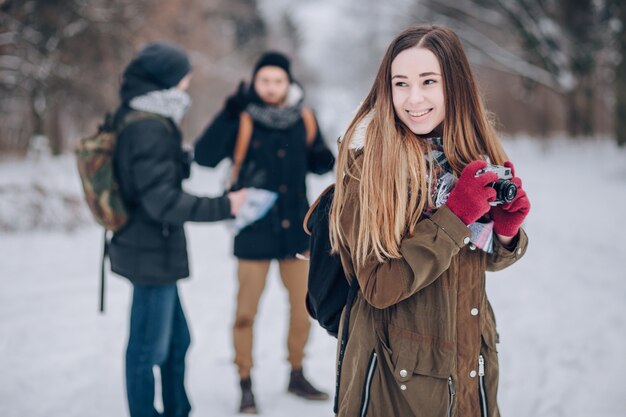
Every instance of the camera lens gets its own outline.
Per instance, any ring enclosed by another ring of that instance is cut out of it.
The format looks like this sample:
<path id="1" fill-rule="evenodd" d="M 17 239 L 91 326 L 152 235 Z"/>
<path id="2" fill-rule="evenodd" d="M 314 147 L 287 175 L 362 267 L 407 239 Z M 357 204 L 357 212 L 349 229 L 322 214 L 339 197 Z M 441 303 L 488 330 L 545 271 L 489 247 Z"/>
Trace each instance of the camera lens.
<path id="1" fill-rule="evenodd" d="M 495 188 L 497 193 L 497 200 L 507 203 L 513 201 L 517 193 L 517 187 L 515 183 L 511 181 L 507 180 L 500 180 L 495 184 Z"/>

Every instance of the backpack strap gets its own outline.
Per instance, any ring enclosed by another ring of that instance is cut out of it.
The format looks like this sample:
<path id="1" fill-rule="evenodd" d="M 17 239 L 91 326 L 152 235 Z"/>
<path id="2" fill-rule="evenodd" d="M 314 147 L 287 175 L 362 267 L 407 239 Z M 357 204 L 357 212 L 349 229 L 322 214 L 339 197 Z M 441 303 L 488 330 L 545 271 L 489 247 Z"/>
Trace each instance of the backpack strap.
<path id="1" fill-rule="evenodd" d="M 230 180 L 231 187 L 237 182 L 240 171 L 248 151 L 253 131 L 253 121 L 251 115 L 245 111 L 241 111 L 239 119 L 239 127 L 236 139 L 233 156 L 233 165 Z M 313 111 L 307 107 L 303 107 L 301 113 L 306 132 L 306 140 L 307 148 L 311 147 L 317 135 L 317 125 Z"/>
<path id="2" fill-rule="evenodd" d="M 151 113 L 142 111 L 131 111 L 125 116 L 119 125 L 115 130 L 118 135 L 125 129 L 133 123 L 138 121 L 147 120 L 157 120 L 163 123 L 171 134 L 172 130 L 172 126 L 170 121 L 165 117 L 161 115 L 155 113 Z"/>
<path id="3" fill-rule="evenodd" d="M 233 164 L 230 181 L 231 186 L 236 183 L 242 166 L 248 151 L 253 129 L 253 120 L 249 113 L 245 112 L 240 112 L 239 126 L 233 156 Z"/>
<path id="4" fill-rule="evenodd" d="M 317 135 L 317 125 L 313 111 L 307 107 L 303 107 L 301 113 L 305 128 L 307 136 L 306 141 L 307 147 L 311 147 Z"/>
<path id="5" fill-rule="evenodd" d="M 104 228 L 103 249 L 100 268 L 99 298 L 99 309 L 100 313 L 104 313 L 105 307 L 105 266 L 106 258 L 108 258 L 109 252 L 109 246 L 108 231 Z"/>

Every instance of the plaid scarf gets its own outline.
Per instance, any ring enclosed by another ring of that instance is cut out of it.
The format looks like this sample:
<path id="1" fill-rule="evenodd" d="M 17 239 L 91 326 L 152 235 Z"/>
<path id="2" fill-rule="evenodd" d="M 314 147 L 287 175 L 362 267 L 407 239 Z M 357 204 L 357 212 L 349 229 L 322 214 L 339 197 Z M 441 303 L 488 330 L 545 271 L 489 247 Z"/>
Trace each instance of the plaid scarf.
<path id="1" fill-rule="evenodd" d="M 447 159 L 444 152 L 442 138 L 440 137 L 433 137 L 425 139 L 428 146 L 428 151 L 425 155 L 425 160 L 427 168 L 427 176 L 426 180 L 429 191 L 429 198 L 427 203 L 427 207 L 424 211 L 425 217 L 431 217 L 437 209 L 445 203 L 457 180 Z M 467 226 L 471 232 L 470 243 L 488 253 L 493 253 L 493 220 L 486 223 L 478 221 Z"/>

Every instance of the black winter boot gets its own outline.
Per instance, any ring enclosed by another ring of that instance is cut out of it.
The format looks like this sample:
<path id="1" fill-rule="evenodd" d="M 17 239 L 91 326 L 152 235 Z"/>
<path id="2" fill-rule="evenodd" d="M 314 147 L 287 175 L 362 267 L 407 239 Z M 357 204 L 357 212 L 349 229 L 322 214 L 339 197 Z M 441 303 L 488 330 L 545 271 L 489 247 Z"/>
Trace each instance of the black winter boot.
<path id="1" fill-rule="evenodd" d="M 242 393 L 240 407 L 239 412 L 243 414 L 257 414 L 258 412 L 255 402 L 254 396 L 251 387 L 251 380 L 249 377 L 240 381 L 241 393 Z"/>
<path id="2" fill-rule="evenodd" d="M 304 377 L 302 369 L 291 370 L 290 379 L 288 388 L 288 392 L 292 393 L 307 400 L 322 401 L 327 400 L 330 396 L 326 393 L 322 392 L 317 389 Z"/>

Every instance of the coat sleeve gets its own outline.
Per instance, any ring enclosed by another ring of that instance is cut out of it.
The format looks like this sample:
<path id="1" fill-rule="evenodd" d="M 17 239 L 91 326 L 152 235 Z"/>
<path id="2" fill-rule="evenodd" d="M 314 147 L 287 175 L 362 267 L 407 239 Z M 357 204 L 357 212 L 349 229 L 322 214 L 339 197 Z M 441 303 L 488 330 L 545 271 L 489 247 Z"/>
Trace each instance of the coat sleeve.
<path id="1" fill-rule="evenodd" d="M 318 127 L 315 139 L 308 152 L 307 160 L 308 164 L 308 170 L 315 174 L 322 175 L 332 170 L 335 162 L 335 158 L 333 154 L 327 146 L 319 128 L 319 124 L 315 120 Z"/>
<path id="2" fill-rule="evenodd" d="M 187 221 L 209 222 L 230 218 L 230 202 L 226 196 L 214 198 L 194 196 L 183 191 L 181 185 L 180 162 L 177 158 L 176 146 L 179 146 L 167 128 L 162 122 L 154 120 L 147 120 L 134 123 L 124 130 L 123 135 L 129 135 L 132 140 L 131 146 L 127 148 L 130 153 L 129 158 L 130 174 L 138 203 L 152 219 L 172 224 L 181 224 Z"/>
<path id="3" fill-rule="evenodd" d="M 487 255 L 487 271 L 499 271 L 511 265 L 525 255 L 528 243 L 528 237 L 524 230 L 520 229 L 517 236 L 515 238 L 515 244 L 512 248 L 508 249 L 501 245 L 498 239 L 494 235 L 494 248 L 493 253 Z"/>
<path id="4" fill-rule="evenodd" d="M 469 242 L 470 230 L 445 205 L 430 218 L 421 220 L 416 227 L 414 236 L 402 240 L 400 251 L 403 257 L 380 263 L 374 255 L 370 256 L 363 265 L 358 266 L 354 254 L 350 255 L 355 275 L 359 283 L 364 299 L 375 308 L 385 308 L 400 302 L 406 299 L 432 283 L 449 267 L 453 256 Z M 345 233 L 348 253 L 354 253 L 349 248 L 355 248 L 358 235 L 358 221 L 359 220 L 358 193 L 349 198 L 341 223 Z"/>
<path id="5" fill-rule="evenodd" d="M 228 117 L 223 110 L 212 120 L 200 137 L 196 141 L 195 145 L 194 158 L 199 165 L 210 167 L 216 167 L 224 158 L 232 158 L 239 125 L 238 119 Z"/>

